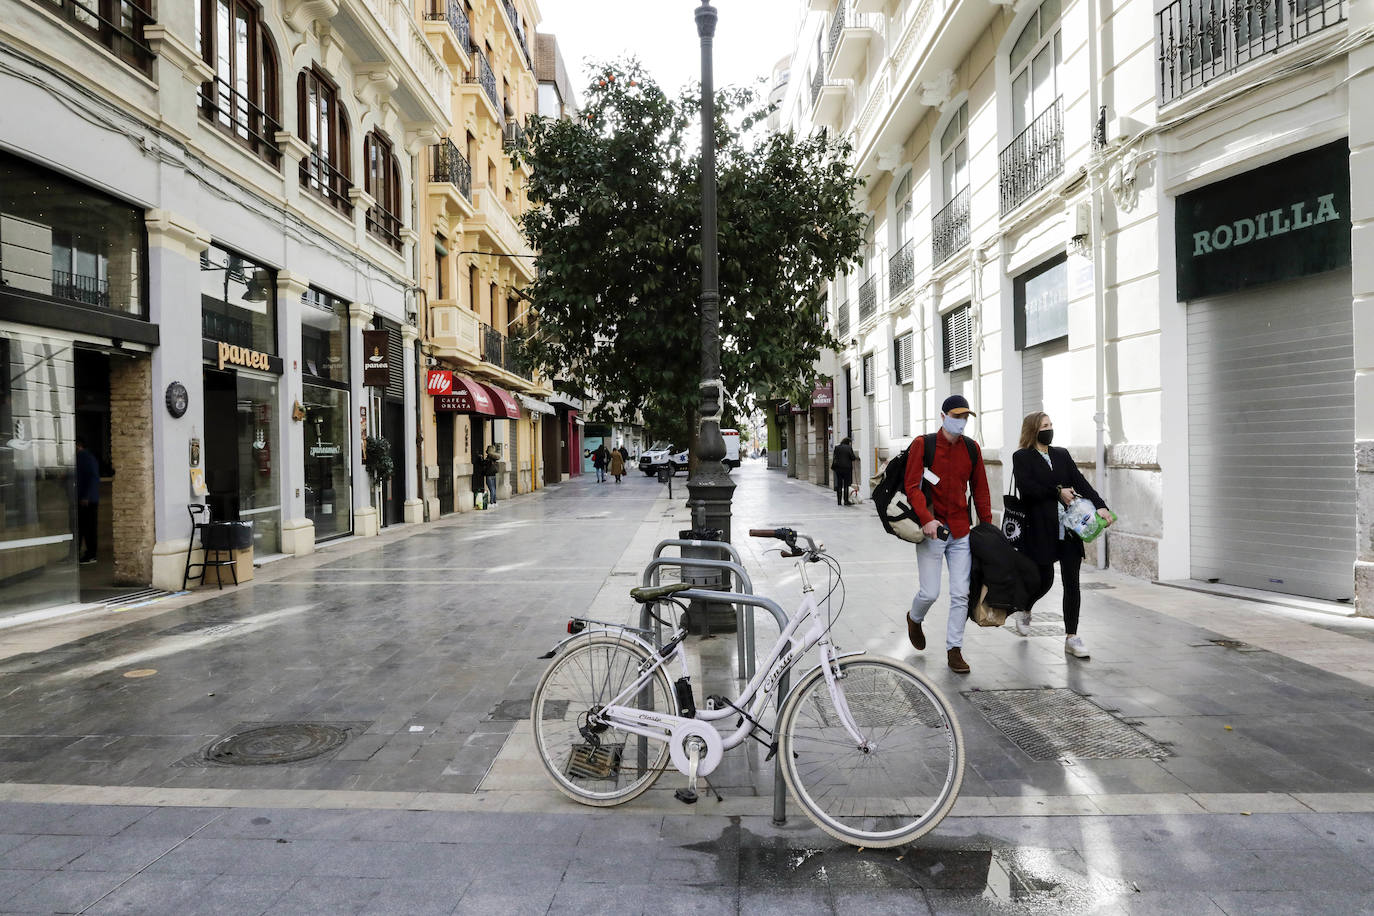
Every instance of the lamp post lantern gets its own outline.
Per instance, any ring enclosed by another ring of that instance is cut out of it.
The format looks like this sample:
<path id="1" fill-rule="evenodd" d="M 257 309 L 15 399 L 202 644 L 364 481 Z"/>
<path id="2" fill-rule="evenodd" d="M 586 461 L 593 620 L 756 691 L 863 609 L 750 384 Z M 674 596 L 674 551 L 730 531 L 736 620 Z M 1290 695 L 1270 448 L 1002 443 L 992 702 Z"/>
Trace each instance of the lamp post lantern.
<path id="1" fill-rule="evenodd" d="M 730 540 L 731 499 L 735 486 L 721 461 L 725 456 L 725 444 L 720 430 L 724 404 L 720 364 L 720 321 L 719 310 L 713 77 L 712 46 L 718 15 L 710 0 L 702 0 L 694 14 L 701 47 L 702 75 L 702 136 L 701 159 L 702 235 L 702 283 L 700 299 L 701 353 L 700 416 L 696 467 L 688 482 L 694 527 L 720 529 L 725 540 Z"/>

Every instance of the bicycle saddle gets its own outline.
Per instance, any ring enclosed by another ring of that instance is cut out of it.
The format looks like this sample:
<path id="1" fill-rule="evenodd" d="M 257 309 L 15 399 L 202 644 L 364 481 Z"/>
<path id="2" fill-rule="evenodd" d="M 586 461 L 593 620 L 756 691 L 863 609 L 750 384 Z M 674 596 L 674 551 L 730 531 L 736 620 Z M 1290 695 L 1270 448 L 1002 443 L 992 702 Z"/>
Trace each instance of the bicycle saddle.
<path id="1" fill-rule="evenodd" d="M 650 587 L 644 586 L 633 588 L 630 592 L 631 597 L 640 603 L 647 603 L 655 601 L 681 591 L 693 588 L 693 585 L 686 583 L 671 583 L 669 584 Z"/>

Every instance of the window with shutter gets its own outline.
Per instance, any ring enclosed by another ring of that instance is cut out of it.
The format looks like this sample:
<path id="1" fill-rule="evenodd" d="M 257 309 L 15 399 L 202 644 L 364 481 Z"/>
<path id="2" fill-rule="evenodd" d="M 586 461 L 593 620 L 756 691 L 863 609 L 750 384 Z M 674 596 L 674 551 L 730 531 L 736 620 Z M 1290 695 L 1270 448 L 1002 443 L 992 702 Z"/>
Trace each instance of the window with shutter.
<path id="1" fill-rule="evenodd" d="M 906 384 L 912 381 L 914 371 L 913 366 L 913 333 L 909 332 L 896 338 L 893 345 L 893 361 L 897 384 Z"/>
<path id="2" fill-rule="evenodd" d="M 971 328 L 971 305 L 965 305 L 950 312 L 943 316 L 944 369 L 946 372 L 972 365 L 973 357 L 973 346 Z"/>
<path id="3" fill-rule="evenodd" d="M 404 362 L 405 350 L 399 327 L 388 323 L 386 327 L 388 348 L 388 358 L 390 366 L 389 381 L 386 390 L 387 396 L 403 400 L 405 395 L 404 370 Z"/>
<path id="4" fill-rule="evenodd" d="M 875 361 L 874 354 L 869 353 L 863 357 L 862 370 L 863 394 L 868 395 L 874 394 L 875 389 Z"/>

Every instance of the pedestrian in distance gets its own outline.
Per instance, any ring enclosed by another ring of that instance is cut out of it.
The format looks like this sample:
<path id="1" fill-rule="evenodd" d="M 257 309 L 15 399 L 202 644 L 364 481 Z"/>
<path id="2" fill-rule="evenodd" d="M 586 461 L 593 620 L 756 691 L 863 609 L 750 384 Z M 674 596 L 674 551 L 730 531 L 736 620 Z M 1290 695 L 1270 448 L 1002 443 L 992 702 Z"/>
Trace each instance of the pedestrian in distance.
<path id="1" fill-rule="evenodd" d="M 1027 415 L 1023 420 L 1018 449 L 1013 455 L 1013 477 L 1026 519 L 1016 546 L 1038 565 L 1040 573 L 1039 591 L 1031 600 L 1031 607 L 1048 592 L 1053 583 L 1055 562 L 1059 562 L 1063 593 L 1063 612 L 1066 637 L 1065 652 L 1077 658 L 1089 658 L 1089 652 L 1078 632 L 1081 602 L 1079 575 L 1085 552 L 1083 542 L 1060 522 L 1058 505 L 1067 506 L 1080 496 L 1090 500 L 1105 524 L 1110 526 L 1113 517 L 1105 502 L 1082 475 L 1066 448 L 1052 446 L 1054 430 L 1051 418 L 1042 410 Z M 1013 627 L 1023 638 L 1030 633 L 1031 608 L 1013 617 Z"/>
<path id="2" fill-rule="evenodd" d="M 620 448 L 615 449 L 611 449 L 609 453 L 609 472 L 614 477 L 617 484 L 621 484 L 621 479 L 625 472 L 625 457 Z"/>
<path id="3" fill-rule="evenodd" d="M 497 502 L 497 477 L 499 473 L 500 452 L 498 445 L 492 444 L 487 447 L 483 460 L 482 472 L 485 480 L 488 496 L 488 506 L 494 506 Z"/>
<path id="4" fill-rule="evenodd" d="M 85 440 L 78 436 L 75 440 L 76 454 L 76 486 L 78 533 L 78 551 L 79 563 L 83 565 L 96 563 L 98 548 L 98 522 L 100 490 L 100 473 L 99 460 L 86 446 Z"/>
<path id="5" fill-rule="evenodd" d="M 991 522 L 990 494 L 980 448 L 971 438 L 964 442 L 968 419 L 976 415 L 962 395 L 950 395 L 941 406 L 941 428 L 935 435 L 934 457 L 929 468 L 924 467 L 924 448 L 909 449 L 903 488 L 920 523 L 926 540 L 916 545 L 919 587 L 907 617 L 909 642 L 918 650 L 926 648 L 923 620 L 939 596 L 943 564 L 949 569 L 949 612 L 946 635 L 947 662 L 957 674 L 971 671 L 961 652 L 967 615 L 971 558 L 969 536 L 972 526 L 970 494 L 980 522 Z"/>
<path id="6" fill-rule="evenodd" d="M 606 480 L 606 469 L 609 462 L 609 453 L 603 441 L 593 452 L 592 457 L 594 468 L 596 472 L 596 479 L 598 483 L 604 483 Z"/>
<path id="7" fill-rule="evenodd" d="M 623 461 L 627 464 L 630 462 L 631 455 L 627 447 L 623 443 L 616 449 L 620 454 Z"/>
<path id="8" fill-rule="evenodd" d="M 834 482 L 838 504 L 851 505 L 850 494 L 853 467 L 856 457 L 851 445 L 850 437 L 844 437 L 833 451 L 831 469 L 834 474 Z"/>

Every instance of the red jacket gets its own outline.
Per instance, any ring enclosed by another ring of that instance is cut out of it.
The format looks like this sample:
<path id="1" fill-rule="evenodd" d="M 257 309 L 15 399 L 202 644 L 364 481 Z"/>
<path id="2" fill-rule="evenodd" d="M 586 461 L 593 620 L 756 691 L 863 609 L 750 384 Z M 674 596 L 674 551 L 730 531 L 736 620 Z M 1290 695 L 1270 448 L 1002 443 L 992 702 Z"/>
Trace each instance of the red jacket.
<path id="1" fill-rule="evenodd" d="M 971 487 L 974 505 L 980 521 L 991 522 L 992 517 L 989 488 L 980 448 L 975 451 L 978 457 L 976 465 L 971 464 L 967 446 L 961 441 L 950 443 L 944 432 L 937 432 L 935 454 L 931 469 L 940 481 L 933 488 L 933 516 L 927 506 L 925 495 L 922 491 L 924 449 L 918 438 L 908 455 L 904 488 L 911 505 L 922 525 L 937 519 L 949 528 L 953 539 L 969 535 L 971 527 L 968 494 Z"/>

